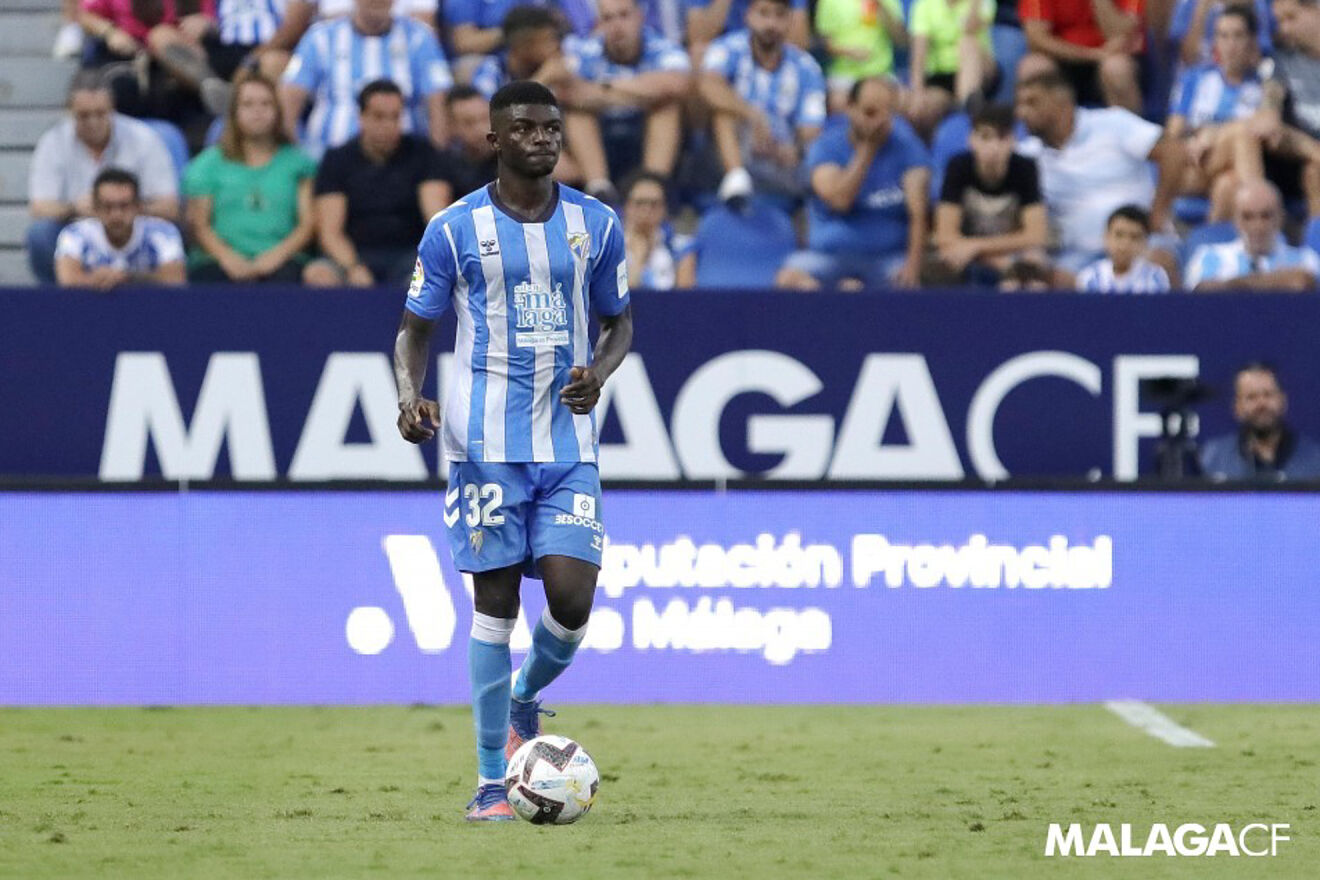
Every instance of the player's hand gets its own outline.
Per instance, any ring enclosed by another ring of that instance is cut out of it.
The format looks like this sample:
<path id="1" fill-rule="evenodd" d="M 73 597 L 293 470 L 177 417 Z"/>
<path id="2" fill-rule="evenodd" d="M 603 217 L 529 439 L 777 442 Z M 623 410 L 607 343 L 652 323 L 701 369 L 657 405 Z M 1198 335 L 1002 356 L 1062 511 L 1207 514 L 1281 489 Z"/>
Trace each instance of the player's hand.
<path id="1" fill-rule="evenodd" d="M 400 413 L 397 422 L 401 436 L 411 443 L 420 444 L 433 438 L 441 420 L 439 407 L 436 401 L 419 397 L 399 403 Z"/>
<path id="2" fill-rule="evenodd" d="M 602 383 L 592 367 L 573 366 L 570 373 L 571 381 L 561 390 L 560 399 L 575 415 L 585 415 L 595 407 L 599 400 Z"/>

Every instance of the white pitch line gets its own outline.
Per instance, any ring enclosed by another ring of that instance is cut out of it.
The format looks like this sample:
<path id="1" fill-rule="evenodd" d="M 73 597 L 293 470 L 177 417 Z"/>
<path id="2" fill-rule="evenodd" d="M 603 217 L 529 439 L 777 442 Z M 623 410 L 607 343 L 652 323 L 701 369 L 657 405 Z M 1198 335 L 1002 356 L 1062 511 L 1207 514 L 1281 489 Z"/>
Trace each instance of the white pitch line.
<path id="1" fill-rule="evenodd" d="M 1180 725 L 1152 706 L 1139 700 L 1111 700 L 1104 703 L 1105 708 L 1117 715 L 1127 723 L 1168 744 L 1177 747 L 1214 747 L 1214 743 L 1198 733 Z"/>

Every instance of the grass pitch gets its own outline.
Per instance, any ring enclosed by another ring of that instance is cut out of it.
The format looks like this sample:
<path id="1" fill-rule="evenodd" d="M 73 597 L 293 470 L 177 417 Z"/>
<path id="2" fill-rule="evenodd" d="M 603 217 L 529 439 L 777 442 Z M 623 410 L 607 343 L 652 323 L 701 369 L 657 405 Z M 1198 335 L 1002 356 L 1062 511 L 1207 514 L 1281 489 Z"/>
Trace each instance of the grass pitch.
<path id="1" fill-rule="evenodd" d="M 891 707 L 563 706 L 546 729 L 578 738 L 596 759 L 604 778 L 595 810 L 576 826 L 557 828 L 514 823 L 473 828 L 461 820 L 474 777 L 470 717 L 466 709 L 425 707 L 0 710 L 0 878 L 447 878 L 890 877 L 913 878 L 1312 878 L 1320 876 L 1320 705 L 1161 706 L 1172 718 L 1215 741 L 1214 749 L 1177 749 L 1144 735 L 1099 706 L 1060 707 Z M 1043 858 L 1049 822 L 1244 824 L 1255 820 L 1291 823 L 1291 839 L 1276 858 Z"/>

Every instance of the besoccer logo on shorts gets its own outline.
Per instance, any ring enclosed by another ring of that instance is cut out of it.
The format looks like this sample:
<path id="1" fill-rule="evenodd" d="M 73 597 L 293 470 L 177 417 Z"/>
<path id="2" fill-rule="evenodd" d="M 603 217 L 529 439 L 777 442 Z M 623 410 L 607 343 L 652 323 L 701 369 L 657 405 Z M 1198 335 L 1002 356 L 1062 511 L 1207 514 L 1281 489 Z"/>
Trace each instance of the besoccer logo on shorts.
<path id="1" fill-rule="evenodd" d="M 573 502 L 573 513 L 577 516 L 592 520 L 596 520 L 596 500 L 593 495 L 581 493 L 574 493 Z"/>

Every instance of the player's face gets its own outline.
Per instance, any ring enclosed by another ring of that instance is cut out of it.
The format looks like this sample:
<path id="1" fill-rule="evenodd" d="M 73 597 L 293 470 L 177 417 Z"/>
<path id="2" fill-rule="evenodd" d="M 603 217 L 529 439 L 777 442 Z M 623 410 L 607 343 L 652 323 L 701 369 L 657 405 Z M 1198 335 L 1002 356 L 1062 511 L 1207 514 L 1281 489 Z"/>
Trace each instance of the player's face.
<path id="1" fill-rule="evenodd" d="M 104 146 L 108 142 L 111 132 L 113 105 L 110 92 L 106 90 L 83 90 L 74 92 L 71 98 L 70 109 L 74 122 L 76 136 L 80 142 L 98 147 Z"/>
<path id="2" fill-rule="evenodd" d="M 465 149 L 472 154 L 481 154 L 489 151 L 490 147 L 487 137 L 491 130 L 489 107 L 485 97 L 476 96 L 454 102 L 450 107 L 450 132 Z"/>
<path id="3" fill-rule="evenodd" d="M 782 46 L 786 40 L 790 24 L 790 13 L 786 5 L 768 0 L 753 0 L 747 10 L 745 20 L 754 40 L 761 49 L 772 50 Z"/>
<path id="4" fill-rule="evenodd" d="M 94 192 L 93 209 L 98 220 L 102 223 L 108 237 L 112 243 L 126 242 L 131 235 L 133 224 L 139 212 L 138 198 L 133 186 L 117 183 L 104 183 Z"/>
<path id="5" fill-rule="evenodd" d="M 1128 267 L 1145 251 L 1147 236 L 1141 225 L 1127 218 L 1118 217 L 1111 222 L 1106 230 L 1104 241 L 1106 252 L 1117 266 L 1124 268 Z"/>
<path id="6" fill-rule="evenodd" d="M 549 175 L 558 162 L 562 148 L 562 120 L 559 108 L 546 104 L 523 105 L 515 104 L 496 113 L 492 119 L 494 128 L 492 141 L 502 165 L 526 176 L 535 177 Z"/>
<path id="7" fill-rule="evenodd" d="M 1216 23 L 1214 31 L 1214 54 L 1221 68 L 1235 74 L 1240 74 L 1248 68 L 1254 59 L 1255 44 L 1244 22 L 1237 15 L 1221 16 Z"/>
<path id="8" fill-rule="evenodd" d="M 1234 410 L 1239 423 L 1256 433 L 1265 434 L 1272 433 L 1280 427 L 1287 403 L 1285 396 L 1272 373 L 1261 370 L 1250 370 L 1240 374 L 1236 380 Z"/>
<path id="9" fill-rule="evenodd" d="M 261 82 L 253 81 L 241 85 L 235 97 L 235 118 L 240 134 L 246 137 L 266 137 L 274 132 L 277 122 L 277 109 L 275 96 L 271 89 Z"/>
<path id="10" fill-rule="evenodd" d="M 642 14 L 635 0 L 602 0 L 598 5 L 598 26 L 603 39 L 607 53 L 613 58 L 619 60 L 629 60 L 636 54 L 640 46 L 643 22 Z"/>
<path id="11" fill-rule="evenodd" d="M 378 94 L 371 97 L 360 115 L 361 136 L 363 144 L 369 150 L 376 153 L 392 154 L 399 144 L 402 136 L 403 103 L 400 96 L 392 94 Z"/>

